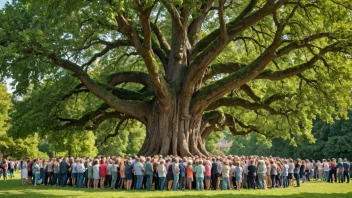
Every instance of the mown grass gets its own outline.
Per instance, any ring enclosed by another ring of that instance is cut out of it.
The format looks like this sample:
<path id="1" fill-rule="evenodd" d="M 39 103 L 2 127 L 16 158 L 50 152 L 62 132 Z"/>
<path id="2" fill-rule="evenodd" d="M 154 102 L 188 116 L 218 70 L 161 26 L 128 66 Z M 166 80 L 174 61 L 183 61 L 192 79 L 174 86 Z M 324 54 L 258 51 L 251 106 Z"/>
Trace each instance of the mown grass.
<path id="1" fill-rule="evenodd" d="M 79 189 L 72 187 L 61 188 L 63 187 L 42 186 L 22 185 L 19 179 L 19 174 L 16 174 L 16 178 L 6 181 L 0 180 L 0 198 L 15 197 L 27 198 L 34 197 L 38 198 L 47 197 L 55 198 L 56 197 L 94 197 L 98 198 L 111 197 L 124 197 L 128 198 L 135 197 L 151 197 L 155 198 L 160 197 L 179 197 L 202 198 L 206 197 L 223 198 L 231 197 L 250 198 L 254 197 L 261 198 L 277 198 L 281 197 L 286 198 L 294 198 L 298 197 L 313 198 L 321 198 L 352 197 L 352 185 L 344 183 L 343 184 L 335 183 L 331 184 L 323 182 L 312 182 L 304 184 L 300 188 L 290 187 L 288 189 L 250 190 L 246 190 L 236 191 L 234 190 L 222 191 L 163 191 L 165 192 L 155 191 L 148 192 L 142 191 L 125 191 L 106 189 L 100 189 L 96 190 L 92 189 Z"/>

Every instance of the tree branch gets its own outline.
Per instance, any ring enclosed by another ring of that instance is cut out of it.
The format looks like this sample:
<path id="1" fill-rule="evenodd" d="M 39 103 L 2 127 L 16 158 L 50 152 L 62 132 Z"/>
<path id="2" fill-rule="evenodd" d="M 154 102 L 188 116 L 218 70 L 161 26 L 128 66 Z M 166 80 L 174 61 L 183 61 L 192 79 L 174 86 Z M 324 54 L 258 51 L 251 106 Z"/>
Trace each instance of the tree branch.
<path id="1" fill-rule="evenodd" d="M 342 48 L 338 46 L 338 42 L 335 42 L 335 43 L 328 46 L 322 49 L 319 53 L 315 55 L 307 62 L 284 70 L 278 71 L 266 70 L 262 72 L 262 73 L 255 77 L 255 79 L 261 79 L 276 80 L 280 80 L 294 76 L 300 74 L 305 71 L 314 67 L 314 65 L 317 61 L 321 59 L 322 56 L 329 52 L 336 52 L 340 50 L 342 50 Z"/>
<path id="2" fill-rule="evenodd" d="M 191 46 L 193 46 L 198 42 L 199 34 L 202 25 L 206 17 L 210 10 L 212 3 L 213 5 L 214 0 L 208 0 L 201 5 L 201 10 L 202 14 L 197 17 L 194 18 L 190 24 L 188 28 L 188 38 L 190 42 Z"/>
<path id="3" fill-rule="evenodd" d="M 217 38 L 221 35 L 220 28 L 214 31 L 204 38 L 196 45 L 194 50 L 191 55 L 195 57 L 190 66 L 185 81 L 183 88 L 183 95 L 189 95 L 193 92 L 194 86 L 200 80 L 203 75 L 205 70 L 212 61 L 221 53 L 223 49 L 227 44 L 228 41 L 234 38 L 249 27 L 256 23 L 266 16 L 271 14 L 277 10 L 282 5 L 289 0 L 281 0 L 274 4 L 274 1 L 270 1 L 262 8 L 250 15 L 242 19 L 237 17 L 226 25 L 227 32 L 229 36 L 229 38 L 227 42 Z M 283 28 L 280 27 L 277 32 L 281 35 Z M 276 40 L 280 40 L 282 38 L 276 36 Z M 202 47 L 202 43 L 206 43 L 206 45 Z"/>

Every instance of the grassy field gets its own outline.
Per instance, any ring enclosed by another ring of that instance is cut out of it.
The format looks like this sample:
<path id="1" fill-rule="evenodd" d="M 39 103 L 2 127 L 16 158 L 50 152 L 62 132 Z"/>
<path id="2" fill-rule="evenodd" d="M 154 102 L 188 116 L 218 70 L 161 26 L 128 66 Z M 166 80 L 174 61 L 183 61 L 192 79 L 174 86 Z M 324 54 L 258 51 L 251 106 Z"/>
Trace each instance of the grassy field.
<path id="1" fill-rule="evenodd" d="M 211 197 L 222 198 L 233 197 L 250 198 L 254 197 L 259 198 L 276 198 L 280 197 L 289 198 L 303 197 L 308 198 L 321 198 L 352 197 L 352 184 L 342 183 L 344 184 L 333 183 L 333 184 L 318 182 L 312 182 L 304 184 L 300 188 L 291 187 L 287 189 L 261 190 L 246 190 L 236 191 L 232 190 L 224 191 L 166 191 L 162 192 L 156 191 L 147 192 L 143 191 L 123 191 L 107 189 L 100 189 L 96 190 L 92 189 L 79 189 L 72 187 L 64 187 L 38 186 L 26 185 L 22 186 L 19 178 L 19 174 L 16 174 L 16 178 L 6 181 L 0 180 L 0 198 L 15 197 L 27 198 L 34 197 L 38 198 L 47 197 L 55 198 L 56 197 L 94 197 L 98 198 L 109 197 L 124 197 L 128 198 L 135 197 L 183 197 L 198 198 Z"/>

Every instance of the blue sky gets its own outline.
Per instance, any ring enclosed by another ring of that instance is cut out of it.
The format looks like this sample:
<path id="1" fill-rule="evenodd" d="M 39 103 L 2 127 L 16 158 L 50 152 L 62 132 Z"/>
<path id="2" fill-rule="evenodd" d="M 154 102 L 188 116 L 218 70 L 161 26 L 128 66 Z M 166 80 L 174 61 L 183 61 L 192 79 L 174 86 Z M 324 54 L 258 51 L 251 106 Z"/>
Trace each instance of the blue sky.
<path id="1" fill-rule="evenodd" d="M 0 0 L 0 8 L 4 7 L 3 6 L 8 0 Z"/>

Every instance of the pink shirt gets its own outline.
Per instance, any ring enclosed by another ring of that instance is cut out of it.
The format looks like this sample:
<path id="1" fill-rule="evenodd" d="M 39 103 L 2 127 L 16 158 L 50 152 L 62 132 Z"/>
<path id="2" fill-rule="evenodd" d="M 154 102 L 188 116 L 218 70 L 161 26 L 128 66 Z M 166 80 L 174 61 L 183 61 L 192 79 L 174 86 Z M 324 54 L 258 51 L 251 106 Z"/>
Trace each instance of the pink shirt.
<path id="1" fill-rule="evenodd" d="M 209 165 L 205 165 L 205 176 L 211 176 L 211 167 Z"/>

